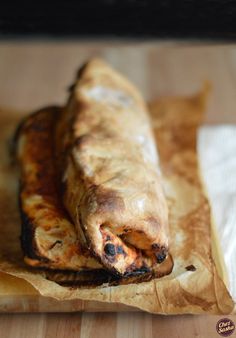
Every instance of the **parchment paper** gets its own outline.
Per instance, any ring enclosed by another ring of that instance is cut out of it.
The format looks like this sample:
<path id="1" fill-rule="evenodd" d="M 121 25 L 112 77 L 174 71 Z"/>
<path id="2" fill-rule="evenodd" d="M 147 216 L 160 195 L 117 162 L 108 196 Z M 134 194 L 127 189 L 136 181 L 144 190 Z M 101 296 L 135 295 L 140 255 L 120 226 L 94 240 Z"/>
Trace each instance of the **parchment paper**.
<path id="1" fill-rule="evenodd" d="M 44 296 L 50 296 L 60 300 L 69 299 L 79 299 L 121 303 L 139 308 L 146 311 L 165 314 L 188 313 L 228 313 L 232 312 L 234 304 L 223 282 L 217 273 L 211 250 L 211 219 L 210 208 L 199 178 L 196 148 L 196 132 L 205 110 L 206 90 L 191 98 L 165 98 L 152 103 L 150 107 L 152 112 L 153 124 L 159 151 L 161 165 L 164 178 L 164 186 L 168 201 L 170 213 L 170 223 L 171 251 L 174 261 L 174 270 L 169 276 L 138 284 L 88 289 L 74 289 L 60 286 L 53 282 L 46 279 L 43 272 L 30 269 L 24 264 L 19 242 L 20 228 L 20 222 L 17 204 L 18 192 L 17 174 L 10 164 L 7 146 L 9 137 L 12 133 L 17 121 L 16 114 L 4 111 L 0 112 L 1 123 L 0 148 L 1 161 L 0 170 L 0 270 L 14 276 L 22 278 L 29 282 Z"/>

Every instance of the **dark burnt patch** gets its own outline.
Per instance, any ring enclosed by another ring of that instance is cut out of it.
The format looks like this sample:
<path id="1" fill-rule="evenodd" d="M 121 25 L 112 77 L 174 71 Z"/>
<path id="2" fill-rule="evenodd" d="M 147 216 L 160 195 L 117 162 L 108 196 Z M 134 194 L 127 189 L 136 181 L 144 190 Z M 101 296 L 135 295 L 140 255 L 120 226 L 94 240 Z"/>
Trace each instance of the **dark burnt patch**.
<path id="1" fill-rule="evenodd" d="M 116 248 L 114 244 L 108 243 L 107 243 L 104 248 L 104 251 L 106 255 L 112 257 L 116 255 Z"/>
<path id="2" fill-rule="evenodd" d="M 144 265 L 139 268 L 136 267 L 135 263 L 131 264 L 124 275 L 125 278 L 132 277 L 130 276 L 134 277 L 145 274 L 150 273 L 151 273 L 151 272 L 150 268 Z"/>
<path id="3" fill-rule="evenodd" d="M 160 245 L 157 243 L 153 243 L 152 246 L 151 246 L 154 251 L 156 251 L 160 249 Z"/>
<path id="4" fill-rule="evenodd" d="M 118 280 L 118 277 L 116 277 L 105 270 L 103 269 L 96 269 L 92 270 L 88 269 L 89 270 L 84 270 L 80 272 L 59 270 L 47 270 L 45 271 L 46 277 L 47 279 L 55 282 L 60 285 L 65 286 L 71 287 L 72 289 L 75 288 L 86 286 L 87 287 L 92 287 L 101 285 L 105 283 L 109 283 Z"/>
<path id="5" fill-rule="evenodd" d="M 148 267 L 144 266 L 140 267 L 142 268 L 137 269 L 130 273 L 127 273 L 126 277 L 131 276 L 129 275 L 136 276 L 142 274 L 149 273 L 150 271 L 150 269 Z"/>
<path id="6" fill-rule="evenodd" d="M 167 249 L 165 246 L 161 246 L 161 249 L 157 252 L 155 252 L 156 258 L 158 263 L 161 263 L 166 259 L 168 250 Z"/>
<path id="7" fill-rule="evenodd" d="M 154 273 L 147 268 L 148 267 L 143 266 L 135 271 L 127 272 L 124 277 L 113 274 L 111 271 L 107 271 L 103 269 L 85 270 L 80 272 L 59 270 L 47 270 L 43 269 L 46 275 L 46 278 L 57 283 L 58 284 L 73 289 L 86 287 L 86 288 L 90 287 L 101 286 L 116 286 L 130 284 L 135 284 L 143 282 L 149 281 L 153 278 L 160 278 L 167 274 L 171 273 L 173 266 L 173 260 L 169 254 L 170 263 L 163 271 L 159 271 L 156 273 Z"/>
<path id="8" fill-rule="evenodd" d="M 165 259 L 166 258 L 166 254 L 160 253 L 158 254 L 156 254 L 157 261 L 158 263 L 162 263 Z"/>
<path id="9" fill-rule="evenodd" d="M 117 253 L 119 254 L 123 254 L 126 258 L 127 254 L 124 250 L 122 246 L 117 246 Z"/>
<path id="10" fill-rule="evenodd" d="M 57 245 L 59 244 L 60 246 L 62 244 L 62 240 L 58 240 L 56 241 L 47 249 L 51 250 Z"/>
<path id="11" fill-rule="evenodd" d="M 196 267 L 195 266 L 191 264 L 191 265 L 186 266 L 185 269 L 188 271 L 196 271 Z"/>

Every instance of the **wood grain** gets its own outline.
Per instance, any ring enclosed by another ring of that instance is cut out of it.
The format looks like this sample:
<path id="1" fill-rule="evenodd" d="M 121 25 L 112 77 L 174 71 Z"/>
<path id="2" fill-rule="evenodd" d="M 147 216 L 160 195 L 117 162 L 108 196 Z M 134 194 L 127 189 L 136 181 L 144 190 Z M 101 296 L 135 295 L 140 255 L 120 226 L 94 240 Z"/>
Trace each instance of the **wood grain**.
<path id="1" fill-rule="evenodd" d="M 125 42 L 126 43 L 105 41 L 99 42 L 54 42 L 50 41 L 26 42 L 15 42 L 1 41 L 0 46 L 0 107 L 17 110 L 26 111 L 35 110 L 42 106 L 54 103 L 63 103 L 67 95 L 66 90 L 72 81 L 75 71 L 81 63 L 90 57 L 95 56 L 103 57 L 126 75 L 141 89 L 147 100 L 157 96 L 176 95 L 186 95 L 194 93 L 201 87 L 204 80 L 212 81 L 213 93 L 210 100 L 207 115 L 207 122 L 236 122 L 236 98 L 235 94 L 236 78 L 236 45 L 203 45 L 198 43 L 164 42 L 149 42 L 145 43 Z M 157 316 L 141 313 L 75 313 L 71 314 L 1 314 L 0 319 L 0 338 L 69 337 L 87 338 L 92 337 L 144 338 L 183 337 L 219 337 L 214 328 L 220 316 Z M 29 287 L 28 291 L 29 295 L 33 292 Z M 236 317 L 230 316 L 236 323 Z"/>

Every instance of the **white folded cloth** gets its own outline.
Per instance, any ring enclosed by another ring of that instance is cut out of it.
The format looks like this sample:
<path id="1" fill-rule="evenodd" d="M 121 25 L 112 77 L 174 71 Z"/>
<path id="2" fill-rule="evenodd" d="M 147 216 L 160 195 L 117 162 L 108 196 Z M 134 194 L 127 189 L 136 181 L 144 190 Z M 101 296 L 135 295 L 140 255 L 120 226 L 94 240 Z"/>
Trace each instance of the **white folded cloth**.
<path id="1" fill-rule="evenodd" d="M 218 236 L 220 240 L 221 248 L 227 271 L 229 280 L 229 291 L 235 302 L 236 300 L 236 125 L 219 125 L 217 126 L 204 126 L 199 129 L 197 139 L 198 153 L 201 173 L 207 191 L 216 225 Z"/>

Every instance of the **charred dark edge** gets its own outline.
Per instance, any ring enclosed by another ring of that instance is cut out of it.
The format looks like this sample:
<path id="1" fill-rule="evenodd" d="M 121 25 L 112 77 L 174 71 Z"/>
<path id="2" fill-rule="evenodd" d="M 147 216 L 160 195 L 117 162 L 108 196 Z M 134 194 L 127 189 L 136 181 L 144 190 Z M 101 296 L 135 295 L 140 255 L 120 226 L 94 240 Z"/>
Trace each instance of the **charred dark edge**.
<path id="1" fill-rule="evenodd" d="M 91 270 L 79 272 L 75 273 L 74 271 L 60 271 L 58 270 L 53 272 L 51 271 L 45 271 L 47 279 L 56 283 L 64 287 L 68 287 L 72 289 L 81 288 L 90 288 L 104 285 L 104 287 L 111 286 L 115 286 L 131 284 L 136 284 L 140 283 L 147 282 L 155 278 L 160 278 L 167 275 L 171 273 L 173 269 L 173 260 L 170 255 L 171 263 L 170 268 L 165 271 L 161 273 L 157 272 L 146 272 L 137 270 L 136 272 L 131 273 L 119 278 L 111 274 L 107 271 L 100 269 Z"/>
<path id="2" fill-rule="evenodd" d="M 65 287 L 69 287 L 73 289 L 77 288 L 102 286 L 104 283 L 104 287 L 111 286 L 116 286 L 130 284 L 135 284 L 149 281 L 153 279 L 158 279 L 167 275 L 171 273 L 173 269 L 174 265 L 173 258 L 169 253 L 168 258 L 170 260 L 169 264 L 170 264 L 169 268 L 162 272 L 157 271 L 155 272 L 148 272 L 142 269 L 137 270 L 122 277 L 117 277 L 105 270 L 101 269 L 97 269 L 78 272 L 71 271 L 57 270 L 54 271 L 50 270 L 44 270 L 46 274 L 46 278 L 60 285 Z"/>
<path id="3" fill-rule="evenodd" d="M 46 279 L 53 281 L 62 286 L 77 287 L 90 287 L 97 286 L 105 284 L 109 286 L 115 286 L 127 284 L 132 283 L 136 283 L 150 280 L 153 277 L 151 273 L 145 274 L 142 273 L 140 275 L 138 272 L 133 274 L 128 277 L 124 277 L 120 278 L 109 273 L 108 271 L 100 269 L 91 270 L 78 272 L 70 271 L 64 272 L 56 271 L 52 272 L 46 271 Z"/>
<path id="4" fill-rule="evenodd" d="M 103 269 L 95 269 L 93 270 L 84 270 L 80 272 L 71 271 L 57 270 L 53 271 L 49 270 L 44 270 L 47 279 L 55 282 L 60 285 L 74 287 L 72 286 L 81 287 L 92 287 L 101 285 L 105 283 L 108 283 L 117 279 L 107 271 Z"/>
<path id="5" fill-rule="evenodd" d="M 18 204 L 20 212 L 21 222 L 21 234 L 20 238 L 22 251 L 26 257 L 36 260 L 42 263 L 50 263 L 50 260 L 47 258 L 42 256 L 40 252 L 38 251 L 37 246 L 35 242 L 35 226 L 28 216 L 24 211 L 23 206 L 21 195 L 23 189 L 23 185 L 20 179 L 19 181 L 18 196 Z M 13 136 L 12 141 L 11 155 L 14 157 L 14 162 L 17 163 L 17 147 L 20 136 L 23 129 L 25 125 L 28 121 L 47 109 L 55 112 L 60 108 L 55 106 L 51 106 L 53 107 L 44 108 L 32 113 L 23 119 L 18 125 Z"/>

